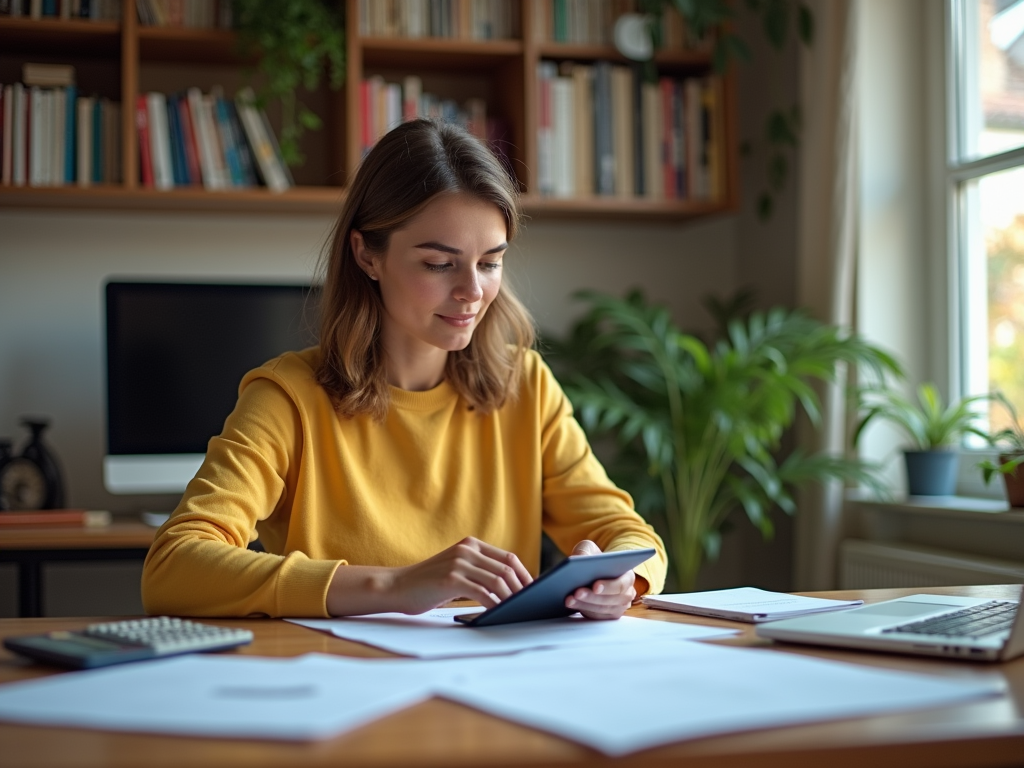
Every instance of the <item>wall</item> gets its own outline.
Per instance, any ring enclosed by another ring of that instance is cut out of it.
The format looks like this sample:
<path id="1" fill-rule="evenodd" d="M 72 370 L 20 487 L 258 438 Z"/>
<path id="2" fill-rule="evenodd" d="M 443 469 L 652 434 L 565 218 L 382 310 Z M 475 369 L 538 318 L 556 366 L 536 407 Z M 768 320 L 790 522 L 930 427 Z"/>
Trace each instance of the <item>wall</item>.
<path id="1" fill-rule="evenodd" d="M 255 279 L 308 280 L 332 222 L 326 217 L 74 212 L 4 211 L 0 213 L 0 436 L 24 436 L 16 420 L 23 414 L 47 414 L 52 420 L 50 443 L 65 467 L 69 505 L 125 513 L 174 508 L 172 496 L 112 496 L 103 489 L 101 464 L 104 447 L 103 324 L 102 285 L 108 277 Z M 729 291 L 734 282 L 736 223 L 730 216 L 688 225 L 645 225 L 542 221 L 531 221 L 508 259 L 508 273 L 545 331 L 562 333 L 577 311 L 568 297 L 582 287 L 618 292 L 627 286 L 640 285 L 654 298 L 669 305 L 684 327 L 706 329 L 709 322 L 698 300 L 709 292 Z M 111 586 L 84 587 L 90 579 L 111 579 L 112 569 L 132 581 L 135 572 L 130 565 L 104 566 L 64 566 L 46 579 L 68 585 L 81 584 L 81 599 Z M 0 569 L 0 616 L 13 610 L 13 568 Z M 69 601 L 62 589 L 47 594 L 47 603 L 67 614 Z"/>
<path id="2" fill-rule="evenodd" d="M 101 462 L 104 448 L 103 329 L 102 284 L 108 277 L 255 279 L 308 279 L 331 224 L 330 217 L 27 211 L 0 210 L 0 436 L 23 435 L 16 421 L 21 414 L 46 414 L 52 418 L 51 445 L 64 463 L 71 505 L 134 514 L 142 510 L 170 510 L 176 501 L 172 496 L 111 496 L 102 487 Z M 699 302 L 709 293 L 726 296 L 742 285 L 755 288 L 759 306 L 792 305 L 795 296 L 796 210 L 795 168 L 768 223 L 757 218 L 754 201 L 764 182 L 764 160 L 759 143 L 768 107 L 792 102 L 797 92 L 795 44 L 780 56 L 767 50 L 758 21 L 743 11 L 736 29 L 753 47 L 754 61 L 739 70 L 739 138 L 752 143 L 753 153 L 741 164 L 742 209 L 736 214 L 689 224 L 532 220 L 509 255 L 507 272 L 545 333 L 562 333 L 579 310 L 569 298 L 578 289 L 591 288 L 620 293 L 629 286 L 642 286 L 651 297 L 669 306 L 686 330 L 708 330 L 711 321 Z M 738 518 L 725 538 L 721 560 L 703 571 L 700 584 L 707 589 L 746 583 L 784 590 L 791 582 L 792 528 L 789 520 L 779 514 L 775 540 L 766 546 L 747 521 Z M 141 610 L 137 597 L 137 566 L 88 564 L 53 567 L 47 574 L 47 609 L 60 614 L 132 613 Z M 13 567 L 0 567 L 0 616 L 14 614 Z"/>

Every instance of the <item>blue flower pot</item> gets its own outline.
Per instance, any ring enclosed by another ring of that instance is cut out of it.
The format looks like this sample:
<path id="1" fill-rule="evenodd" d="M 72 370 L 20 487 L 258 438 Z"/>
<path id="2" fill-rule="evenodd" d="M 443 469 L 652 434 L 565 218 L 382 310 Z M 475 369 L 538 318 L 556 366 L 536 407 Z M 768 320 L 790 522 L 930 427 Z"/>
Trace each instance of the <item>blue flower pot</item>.
<path id="1" fill-rule="evenodd" d="M 937 450 L 933 451 L 904 451 L 908 483 L 908 494 L 913 495 L 925 495 L 930 496 L 951 495 L 955 492 L 959 459 L 959 453 L 954 450 Z"/>

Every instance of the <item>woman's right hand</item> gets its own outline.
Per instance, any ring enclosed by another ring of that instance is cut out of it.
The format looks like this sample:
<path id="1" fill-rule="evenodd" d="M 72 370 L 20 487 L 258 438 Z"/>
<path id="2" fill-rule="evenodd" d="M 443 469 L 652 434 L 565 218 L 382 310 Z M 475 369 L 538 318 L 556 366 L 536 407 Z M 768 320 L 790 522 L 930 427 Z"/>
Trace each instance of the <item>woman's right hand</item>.
<path id="1" fill-rule="evenodd" d="M 486 608 L 493 607 L 532 582 L 532 577 L 515 554 L 498 548 L 472 537 L 467 537 L 451 547 L 426 560 L 410 566 L 394 569 L 390 592 L 398 611 L 409 614 L 421 613 L 439 606 L 455 598 L 463 597 L 475 600 Z"/>
<path id="2" fill-rule="evenodd" d="M 492 607 L 532 582 L 532 578 L 517 556 L 472 537 L 468 537 L 423 562 L 404 567 L 392 568 L 372 566 L 342 565 L 336 569 L 326 596 L 326 609 L 330 616 L 347 616 L 386 612 L 413 614 L 425 612 L 456 598 L 466 597 L 477 601 L 487 608 Z"/>

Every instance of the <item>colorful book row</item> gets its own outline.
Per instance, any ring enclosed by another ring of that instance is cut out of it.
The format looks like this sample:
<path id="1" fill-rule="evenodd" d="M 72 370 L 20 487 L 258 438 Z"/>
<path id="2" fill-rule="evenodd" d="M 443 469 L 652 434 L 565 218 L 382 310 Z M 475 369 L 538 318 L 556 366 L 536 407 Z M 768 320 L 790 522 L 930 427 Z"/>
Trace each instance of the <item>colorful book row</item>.
<path id="1" fill-rule="evenodd" d="M 722 81 L 716 76 L 678 79 L 663 76 L 656 82 L 645 82 L 636 68 L 599 61 L 592 65 L 543 61 L 538 66 L 538 191 L 545 196 L 568 198 L 594 195 L 656 199 L 718 201 L 725 197 L 725 138 Z"/>
<path id="2" fill-rule="evenodd" d="M 16 83 L 0 87 L 0 181 L 3 185 L 40 187 L 74 185 L 85 187 L 101 183 L 118 183 L 121 179 L 120 105 L 107 99 L 90 96 L 78 96 L 76 87 L 46 88 Z"/>
<path id="3" fill-rule="evenodd" d="M 139 21 L 144 25 L 195 28 L 215 28 L 230 29 L 233 25 L 232 0 L 136 0 L 136 7 Z"/>
<path id="4" fill-rule="evenodd" d="M 489 138 L 487 110 L 485 100 L 478 98 L 470 98 L 461 105 L 452 99 L 443 99 L 433 94 L 423 92 L 421 78 L 413 75 L 404 78 L 402 83 L 387 83 L 382 76 L 372 76 L 362 81 L 360 93 L 361 103 L 361 147 L 363 155 L 375 144 L 378 139 L 401 122 L 419 117 L 426 117 L 459 124 L 474 135 L 485 140 Z M 493 119 L 489 137 L 493 138 L 495 126 Z"/>
<path id="5" fill-rule="evenodd" d="M 0 0 L 0 16 L 25 17 L 36 19 L 46 18 L 85 19 L 96 21 L 121 19 L 121 0 Z"/>
<path id="6" fill-rule="evenodd" d="M 361 37 L 392 37 L 413 38 L 434 37 L 484 40 L 499 39 L 512 39 L 520 37 L 520 0 L 359 0 L 360 33 Z"/>
<path id="7" fill-rule="evenodd" d="M 638 0 L 529 0 L 533 3 L 532 14 L 534 37 L 541 41 L 583 45 L 612 45 L 614 41 L 613 32 L 616 20 L 624 14 L 635 14 L 640 12 Z M 661 5 L 660 48 L 677 50 L 691 47 L 694 42 L 688 39 L 684 19 L 678 11 L 667 3 Z"/>
<path id="8" fill-rule="evenodd" d="M 196 87 L 183 93 L 166 95 L 157 91 L 138 95 L 135 114 L 139 148 L 140 178 L 143 187 L 164 190 L 180 187 L 199 186 L 212 191 L 252 188 L 262 183 L 274 192 L 282 192 L 295 184 L 282 158 L 276 139 L 264 112 L 255 105 L 255 97 L 250 87 L 241 89 L 233 100 L 227 99 L 218 87 L 205 94 Z"/>

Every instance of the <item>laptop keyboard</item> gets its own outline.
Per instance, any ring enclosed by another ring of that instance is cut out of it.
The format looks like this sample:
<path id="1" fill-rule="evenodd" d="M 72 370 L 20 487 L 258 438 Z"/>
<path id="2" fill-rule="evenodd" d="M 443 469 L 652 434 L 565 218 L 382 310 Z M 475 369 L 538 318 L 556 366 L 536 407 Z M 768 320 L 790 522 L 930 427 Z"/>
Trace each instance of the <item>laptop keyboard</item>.
<path id="1" fill-rule="evenodd" d="M 893 632 L 976 638 L 1009 629 L 1013 623 L 1018 606 L 1018 603 L 993 601 L 946 614 L 885 629 L 883 633 Z"/>

